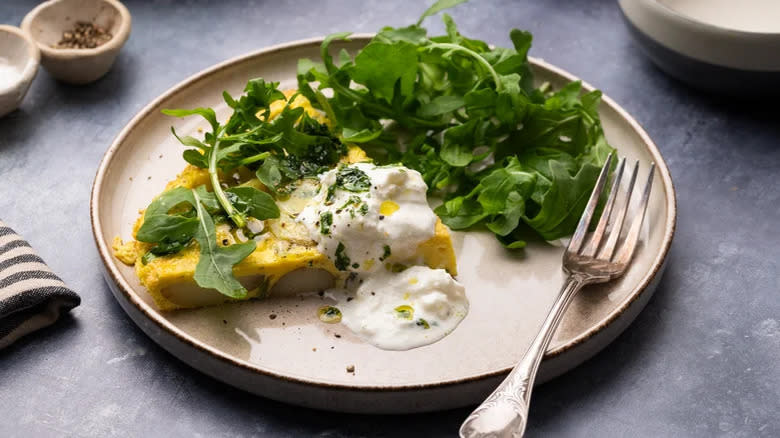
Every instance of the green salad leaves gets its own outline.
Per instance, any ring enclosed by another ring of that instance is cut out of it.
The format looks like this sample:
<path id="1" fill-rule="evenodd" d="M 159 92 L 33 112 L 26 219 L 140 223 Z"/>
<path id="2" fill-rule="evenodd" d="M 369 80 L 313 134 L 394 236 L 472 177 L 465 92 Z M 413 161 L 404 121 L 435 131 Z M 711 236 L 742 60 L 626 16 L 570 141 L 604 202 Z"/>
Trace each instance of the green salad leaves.
<path id="1" fill-rule="evenodd" d="M 515 29 L 509 33 L 514 48 L 490 48 L 487 43 L 462 36 L 450 16 L 443 14 L 447 35 L 429 37 L 421 24 L 426 17 L 462 2 L 441 0 L 425 12 L 417 24 L 401 28 L 384 27 L 354 58 L 342 49 L 334 59 L 329 48 L 335 41 L 349 38 L 347 33 L 330 35 L 321 46 L 321 63 L 306 59 L 299 61 L 298 78 L 299 91 L 330 116 L 336 134 L 346 142 L 358 143 L 379 163 L 399 162 L 422 173 L 432 195 L 445 199 L 436 212 L 445 224 L 456 230 L 484 226 L 495 233 L 501 242 L 509 248 L 523 248 L 529 229 L 548 241 L 571 235 L 600 169 L 612 149 L 605 140 L 597 110 L 601 94 L 597 91 L 583 93 L 579 82 L 571 83 L 554 92 L 548 83 L 535 87 L 527 55 L 532 39 L 529 33 Z"/>
<path id="2" fill-rule="evenodd" d="M 442 15 L 447 34 L 431 37 L 421 24 L 426 18 L 466 0 L 438 0 L 413 25 L 398 28 L 384 27 L 354 56 L 343 49 L 334 54 L 331 47 L 349 38 L 349 33 L 332 34 L 322 42 L 319 60 L 301 59 L 298 65 L 298 92 L 287 97 L 276 83 L 252 78 L 237 99 L 224 91 L 223 97 L 233 114 L 221 124 L 212 108 L 164 110 L 165 114 L 177 117 L 201 116 L 211 127 L 202 139 L 172 133 L 186 148 L 182 157 L 190 164 L 208 170 L 211 187 L 175 188 L 160 195 L 147 209 L 136 240 L 153 244 L 142 262 L 177 253 L 197 241 L 200 251 L 194 281 L 236 299 L 248 293 L 232 274 L 233 267 L 256 249 L 254 240 L 228 245 L 217 241 L 216 224 L 225 223 L 251 237 L 248 222 L 280 217 L 275 198 L 285 197 L 302 178 L 314 177 L 336 166 L 350 143 L 360 145 L 378 165 L 400 163 L 421 173 L 432 195 L 444 201 L 435 211 L 452 230 L 486 227 L 508 248 L 522 248 L 529 232 L 551 241 L 572 233 L 611 147 L 606 142 L 597 111 L 601 95 L 599 91 L 583 92 L 580 82 L 567 83 L 555 91 L 548 82 L 536 86 L 527 57 L 532 41 L 530 33 L 515 29 L 509 33 L 513 48 L 493 48 L 484 42 L 461 35 L 450 15 Z M 356 192 L 367 190 L 371 181 L 354 168 L 341 168 L 336 188 Z M 320 122 L 292 103 L 301 94 L 328 117 L 329 125 Z M 226 175 L 246 175 L 248 171 L 267 187 L 270 194 L 236 180 L 231 186 Z M 342 267 L 351 263 L 341 250 L 335 263 Z M 330 220 L 322 218 L 321 233 L 330 233 Z M 270 110 L 276 100 L 285 104 L 280 112 Z"/>

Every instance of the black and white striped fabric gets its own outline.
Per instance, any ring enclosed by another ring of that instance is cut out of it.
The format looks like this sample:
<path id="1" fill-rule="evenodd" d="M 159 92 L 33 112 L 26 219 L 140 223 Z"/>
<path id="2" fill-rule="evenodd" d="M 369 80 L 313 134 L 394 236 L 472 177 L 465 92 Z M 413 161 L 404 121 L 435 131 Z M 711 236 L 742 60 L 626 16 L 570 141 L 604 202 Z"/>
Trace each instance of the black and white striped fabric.
<path id="1" fill-rule="evenodd" d="M 64 313 L 80 304 L 80 297 L 66 286 L 58 276 L 54 274 L 30 246 L 30 245 L 0 220 L 0 349 L 9 345 L 22 336 L 53 323 Z"/>

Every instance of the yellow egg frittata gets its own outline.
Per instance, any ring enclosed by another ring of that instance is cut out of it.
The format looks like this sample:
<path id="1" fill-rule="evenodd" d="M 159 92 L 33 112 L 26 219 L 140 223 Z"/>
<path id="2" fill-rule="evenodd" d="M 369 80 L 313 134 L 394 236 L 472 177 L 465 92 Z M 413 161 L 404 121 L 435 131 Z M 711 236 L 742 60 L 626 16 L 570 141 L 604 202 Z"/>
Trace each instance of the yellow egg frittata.
<path id="1" fill-rule="evenodd" d="M 244 300 L 289 292 L 289 281 L 284 282 L 285 287 L 275 287 L 284 276 L 309 276 L 307 287 L 321 290 L 329 287 L 339 272 L 329 258 L 318 251 L 317 246 L 303 227 L 293 219 L 306 202 L 293 192 L 288 200 L 278 202 L 281 212 L 280 218 L 265 220 L 263 226 L 267 231 L 253 252 L 233 268 L 234 275 L 249 292 Z M 144 263 L 142 259 L 153 245 L 134 240 L 137 232 L 145 219 L 142 211 L 134 226 L 133 239 L 125 242 L 119 237 L 115 238 L 113 247 L 115 256 L 124 263 L 134 267 L 140 282 L 146 287 L 158 308 L 164 310 L 200 307 L 234 301 L 214 290 L 202 288 L 195 283 L 194 276 L 200 252 L 196 241 L 176 254 L 157 257 Z M 456 262 L 449 231 L 441 222 L 437 221 L 434 237 L 419 245 L 417 254 L 420 261 L 431 268 L 443 268 L 453 275 L 457 273 Z M 167 186 L 166 191 L 177 187 L 194 188 L 204 184 L 211 191 L 208 170 L 189 165 Z M 249 185 L 264 191 L 268 191 L 249 169 L 240 168 L 235 175 L 220 175 L 220 181 Z M 240 232 L 225 224 L 217 225 L 217 243 L 225 247 L 242 240 Z M 313 108 L 305 97 L 299 95 L 290 106 L 304 108 L 309 115 L 327 123 L 321 113 Z M 342 160 L 345 164 L 369 161 L 364 151 L 352 145 Z M 284 101 L 280 100 L 271 104 L 270 118 L 276 117 L 283 108 Z M 288 97 L 294 94 L 292 90 L 284 93 Z"/>

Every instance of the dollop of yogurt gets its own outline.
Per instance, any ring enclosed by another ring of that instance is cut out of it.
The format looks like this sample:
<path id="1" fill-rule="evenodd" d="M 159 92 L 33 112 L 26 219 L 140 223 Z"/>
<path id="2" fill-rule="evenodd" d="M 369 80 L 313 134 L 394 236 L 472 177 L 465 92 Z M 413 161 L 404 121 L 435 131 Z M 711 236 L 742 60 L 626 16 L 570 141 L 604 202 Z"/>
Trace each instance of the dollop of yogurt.
<path id="1" fill-rule="evenodd" d="M 371 163 L 358 163 L 349 165 L 343 165 L 324 173 L 320 177 L 321 186 L 319 192 L 297 217 L 297 221 L 305 225 L 312 239 L 318 242 L 318 250 L 333 260 L 339 270 L 369 273 L 384 269 L 385 265 L 407 262 L 414 258 L 419 245 L 434 236 L 437 218 L 429 206 L 426 197 L 427 187 L 419 172 L 402 166 L 377 166 Z"/>
<path id="2" fill-rule="evenodd" d="M 427 187 L 419 172 L 402 166 L 377 166 L 371 163 L 358 163 L 341 166 L 321 174 L 319 190 L 296 217 L 296 223 L 305 227 L 321 252 L 330 258 L 342 273 L 342 288 L 330 289 L 326 295 L 337 302 L 336 307 L 328 306 L 328 312 L 340 315 L 340 322 L 364 340 L 380 348 L 390 350 L 406 350 L 436 342 L 454 330 L 467 313 L 469 307 L 464 288 L 446 270 L 420 266 L 418 251 L 419 245 L 435 236 L 437 218 L 427 202 Z"/>
<path id="3" fill-rule="evenodd" d="M 426 345 L 438 341 L 454 330 L 468 312 L 469 306 L 464 287 L 443 269 L 432 269 L 426 266 L 413 266 L 399 273 L 381 271 L 366 277 L 353 292 L 342 291 L 333 293 L 338 299 L 337 305 L 342 315 L 341 322 L 361 338 L 380 348 L 388 350 L 406 350 Z"/>

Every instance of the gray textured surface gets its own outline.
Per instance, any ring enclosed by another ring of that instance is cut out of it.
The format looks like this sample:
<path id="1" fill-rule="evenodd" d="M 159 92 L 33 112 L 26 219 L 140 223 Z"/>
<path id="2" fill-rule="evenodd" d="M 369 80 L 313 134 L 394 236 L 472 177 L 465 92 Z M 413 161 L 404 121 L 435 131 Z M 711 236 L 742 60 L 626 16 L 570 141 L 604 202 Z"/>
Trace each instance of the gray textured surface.
<path id="1" fill-rule="evenodd" d="M 101 278 L 88 218 L 88 193 L 100 158 L 115 134 L 143 105 L 174 84 L 211 64 L 267 45 L 341 30 L 372 31 L 385 24 L 401 25 L 412 22 L 423 7 L 414 1 L 298 2 L 236 1 L 138 1 L 126 1 L 134 19 L 132 35 L 112 72 L 99 82 L 83 89 L 57 84 L 42 69 L 20 110 L 0 120 L 0 215 L 35 246 L 44 258 L 84 299 L 71 317 L 0 352 L 0 436 L 373 436 L 452 436 L 468 410 L 404 417 L 349 416 L 304 410 L 245 394 L 201 375 L 156 346 L 123 313 Z M 780 128 L 777 110 L 726 102 L 694 92 L 663 75 L 636 52 L 613 1 L 483 1 L 460 7 L 452 13 L 466 34 L 507 46 L 510 27 L 528 28 L 536 35 L 532 54 L 567 69 L 605 91 L 638 119 L 661 149 L 672 171 L 679 198 L 679 224 L 667 271 L 654 298 L 632 326 L 609 347 L 586 364 L 535 391 L 528 436 L 691 436 L 780 437 L 780 285 L 778 281 L 780 205 Z M 2 0 L 0 22 L 18 24 L 35 2 L 20 0 Z"/>

